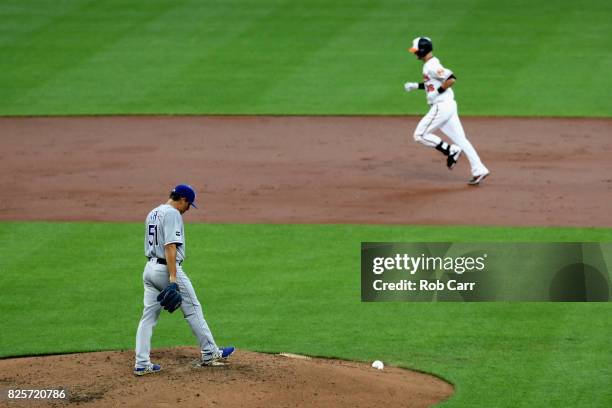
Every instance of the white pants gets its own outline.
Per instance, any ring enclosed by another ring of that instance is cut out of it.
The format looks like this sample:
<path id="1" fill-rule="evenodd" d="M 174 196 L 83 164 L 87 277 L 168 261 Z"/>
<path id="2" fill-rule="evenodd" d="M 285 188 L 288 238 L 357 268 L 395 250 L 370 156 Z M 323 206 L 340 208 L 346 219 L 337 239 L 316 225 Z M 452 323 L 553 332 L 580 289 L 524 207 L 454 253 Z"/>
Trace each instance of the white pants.
<path id="1" fill-rule="evenodd" d="M 450 138 L 453 143 L 460 147 L 468 159 L 471 167 L 471 172 L 473 176 L 478 176 L 489 172 L 480 159 L 475 149 L 466 136 L 457 113 L 457 105 L 455 100 L 451 100 L 432 105 L 428 113 L 420 121 L 414 133 L 414 140 L 430 147 L 435 147 L 443 140 L 432 132 L 439 129 Z"/>
<path id="2" fill-rule="evenodd" d="M 162 264 L 157 264 L 155 260 L 147 262 L 143 273 L 144 295 L 144 310 L 138 328 L 136 338 L 136 357 L 135 368 L 145 367 L 151 363 L 150 358 L 151 340 L 153 329 L 157 322 L 163 308 L 157 300 L 157 296 L 169 283 L 169 277 L 167 266 Z M 181 309 L 185 318 L 198 340 L 202 353 L 210 353 L 217 352 L 218 348 L 203 314 L 202 309 L 190 280 L 179 265 L 177 265 L 177 282 L 182 298 Z"/>

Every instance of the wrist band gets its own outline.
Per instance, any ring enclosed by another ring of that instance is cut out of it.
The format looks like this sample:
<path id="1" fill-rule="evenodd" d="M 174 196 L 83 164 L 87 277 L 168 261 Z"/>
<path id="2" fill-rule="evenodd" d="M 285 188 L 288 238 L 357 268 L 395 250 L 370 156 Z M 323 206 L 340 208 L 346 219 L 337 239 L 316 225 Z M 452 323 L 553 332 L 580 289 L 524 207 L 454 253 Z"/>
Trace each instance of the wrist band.
<path id="1" fill-rule="evenodd" d="M 437 89 L 437 90 L 439 94 L 441 94 L 445 92 L 447 90 L 441 86 Z"/>
<path id="2" fill-rule="evenodd" d="M 418 89 L 425 89 L 424 83 L 422 82 L 420 83 L 418 83 Z"/>

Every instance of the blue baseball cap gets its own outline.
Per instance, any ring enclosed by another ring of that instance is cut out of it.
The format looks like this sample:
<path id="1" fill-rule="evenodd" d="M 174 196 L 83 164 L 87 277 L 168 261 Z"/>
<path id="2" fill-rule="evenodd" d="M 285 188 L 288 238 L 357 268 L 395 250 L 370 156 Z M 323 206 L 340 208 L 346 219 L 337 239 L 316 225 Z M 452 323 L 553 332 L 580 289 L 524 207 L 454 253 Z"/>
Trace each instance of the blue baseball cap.
<path id="1" fill-rule="evenodd" d="M 189 204 L 193 207 L 197 209 L 197 207 L 194 202 L 196 197 L 196 193 L 195 191 L 190 185 L 186 184 L 178 184 L 172 191 L 172 193 L 177 193 L 180 197 L 184 197 Z"/>

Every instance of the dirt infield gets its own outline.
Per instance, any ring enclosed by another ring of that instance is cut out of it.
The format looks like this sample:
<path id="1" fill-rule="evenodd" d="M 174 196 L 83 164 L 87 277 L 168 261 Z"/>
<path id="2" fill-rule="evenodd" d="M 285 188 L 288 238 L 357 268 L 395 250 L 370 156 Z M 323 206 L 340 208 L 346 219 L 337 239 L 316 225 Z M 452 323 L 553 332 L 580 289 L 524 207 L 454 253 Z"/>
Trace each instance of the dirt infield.
<path id="1" fill-rule="evenodd" d="M 612 192 L 612 120 L 466 118 L 463 126 L 493 174 L 478 188 L 466 186 L 469 173 L 465 156 L 452 172 L 445 168 L 441 155 L 414 142 L 411 135 L 419 118 L 413 117 L 87 117 L 83 118 L 0 118 L 2 148 L 0 152 L 0 220 L 73 220 L 140 221 L 152 205 L 164 201 L 169 187 L 182 180 L 197 187 L 202 209 L 188 213 L 188 222 L 435 224 L 595 226 L 612 227 L 610 196 Z"/>
<path id="2" fill-rule="evenodd" d="M 163 407 L 167 406 L 206 407 L 292 407 L 303 406 L 326 407 L 426 407 L 449 397 L 453 391 L 450 385 L 435 377 L 387 366 L 382 372 L 365 364 L 336 360 L 314 359 L 305 360 L 266 354 L 237 351 L 227 367 L 194 368 L 192 362 L 199 354 L 195 348 L 179 348 L 155 350 L 151 356 L 164 367 L 162 372 L 142 377 L 133 377 L 130 367 L 133 362 L 133 352 L 105 352 L 0 360 L 0 406 L 50 406 L 81 405 L 89 407 Z M 66 399 L 41 401 L 6 400 L 8 386 L 14 389 L 63 389 L 66 393 Z"/>
<path id="3" fill-rule="evenodd" d="M 153 206 L 166 200 L 170 187 L 184 181 L 196 187 L 200 209 L 187 213 L 187 222 L 282 223 L 340 223 L 589 226 L 611 227 L 612 160 L 612 120 L 471 118 L 463 121 L 467 132 L 492 174 L 479 188 L 465 185 L 470 176 L 465 158 L 450 172 L 438 152 L 415 143 L 411 136 L 419 118 L 400 117 L 79 117 L 75 118 L 0 118 L 0 220 L 69 220 L 140 221 Z M 0 360 L 0 405 L 21 406 L 24 401 L 3 401 L 7 388 L 66 388 L 70 399 L 52 402 L 56 407 L 71 403 L 89 406 L 331 406 L 335 407 L 386 406 L 422 407 L 448 398 L 454 392 L 449 384 L 430 376 L 394 368 L 379 372 L 363 364 L 325 360 L 298 360 L 246 352 L 238 353 L 231 367 L 218 370 L 189 368 L 196 351 L 192 349 L 155 350 L 153 357 L 165 366 L 163 373 L 136 379 L 129 373 L 134 352 L 114 352 Z"/>

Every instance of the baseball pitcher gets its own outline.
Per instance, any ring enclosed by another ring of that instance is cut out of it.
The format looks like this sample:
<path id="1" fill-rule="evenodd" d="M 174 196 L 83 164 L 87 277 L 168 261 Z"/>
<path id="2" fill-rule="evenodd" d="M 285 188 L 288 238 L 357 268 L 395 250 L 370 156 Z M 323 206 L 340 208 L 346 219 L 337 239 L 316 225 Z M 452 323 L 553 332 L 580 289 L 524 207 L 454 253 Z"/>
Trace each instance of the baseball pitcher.
<path id="1" fill-rule="evenodd" d="M 190 185 L 180 184 L 173 189 L 167 202 L 153 209 L 148 215 L 145 222 L 144 250 L 147 261 L 143 273 L 144 295 L 144 309 L 138 328 L 136 338 L 136 357 L 134 374 L 138 376 L 161 371 L 161 366 L 150 362 L 150 353 L 152 332 L 163 308 L 171 313 L 180 307 L 185 318 L 199 342 L 201 353 L 199 366 L 222 366 L 234 351 L 234 347 L 217 348 L 210 329 L 204 317 L 202 309 L 190 280 L 183 270 L 182 265 L 186 255 L 186 245 L 182 215 L 192 207 L 197 208 L 195 204 L 196 193 Z"/>
<path id="2" fill-rule="evenodd" d="M 424 37 L 418 37 L 413 40 L 413 44 L 409 51 L 415 54 L 419 60 L 423 60 L 423 83 L 406 82 L 404 86 L 407 92 L 419 89 L 425 90 L 427 102 L 430 107 L 429 112 L 421 119 L 414 133 L 415 141 L 436 149 L 446 156 L 449 170 L 454 167 L 463 152 L 470 162 L 472 177 L 468 182 L 469 185 L 476 186 L 490 173 L 481 160 L 474 147 L 466 137 L 457 112 L 457 104 L 454 98 L 454 93 L 451 88 L 457 79 L 452 71 L 442 66 L 438 58 L 433 56 L 433 45 L 431 39 Z M 432 133 L 439 129 L 447 135 L 453 143 L 449 145 L 438 136 Z"/>

